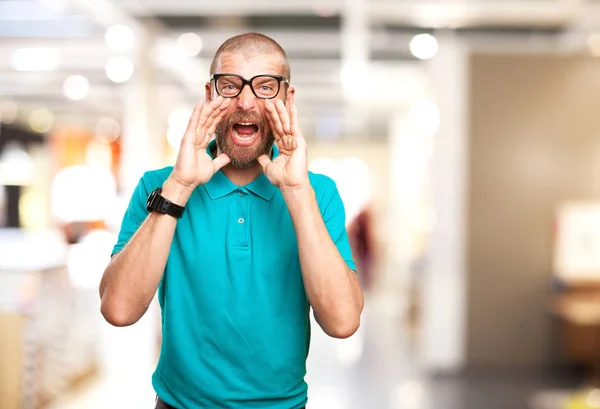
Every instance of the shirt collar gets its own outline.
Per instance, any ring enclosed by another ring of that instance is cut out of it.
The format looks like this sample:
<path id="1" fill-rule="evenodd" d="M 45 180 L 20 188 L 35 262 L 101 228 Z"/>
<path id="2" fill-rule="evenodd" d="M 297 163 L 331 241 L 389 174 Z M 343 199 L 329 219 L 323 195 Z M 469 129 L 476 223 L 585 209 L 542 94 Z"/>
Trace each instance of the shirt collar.
<path id="1" fill-rule="evenodd" d="M 269 201 L 273 196 L 276 190 L 276 188 L 268 179 L 264 173 L 261 173 L 256 179 L 245 186 L 235 186 L 220 169 L 210 180 L 209 182 L 203 185 L 207 193 L 212 200 L 216 200 L 229 194 L 240 188 L 245 188 L 265 200 Z M 206 149 L 208 154 L 210 154 L 216 150 L 216 141 L 214 140 L 209 143 Z M 276 158 L 279 154 L 279 150 L 275 144 L 272 145 L 272 159 Z"/>

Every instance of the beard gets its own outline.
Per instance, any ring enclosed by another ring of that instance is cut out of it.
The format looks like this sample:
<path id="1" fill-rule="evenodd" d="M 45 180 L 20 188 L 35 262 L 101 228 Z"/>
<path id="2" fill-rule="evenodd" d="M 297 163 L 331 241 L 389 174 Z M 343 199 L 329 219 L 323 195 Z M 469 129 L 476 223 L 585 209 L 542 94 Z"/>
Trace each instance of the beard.
<path id="1" fill-rule="evenodd" d="M 260 114 L 253 112 L 233 112 L 226 121 L 221 121 L 215 130 L 216 140 L 216 144 L 219 150 L 229 156 L 232 166 L 239 169 L 246 169 L 255 166 L 258 162 L 257 158 L 262 155 L 269 153 L 274 142 L 274 136 L 270 127 Z M 257 125 L 258 139 L 250 146 L 239 146 L 233 143 L 229 136 L 234 132 L 233 128 L 235 124 L 242 122 L 251 122 Z"/>

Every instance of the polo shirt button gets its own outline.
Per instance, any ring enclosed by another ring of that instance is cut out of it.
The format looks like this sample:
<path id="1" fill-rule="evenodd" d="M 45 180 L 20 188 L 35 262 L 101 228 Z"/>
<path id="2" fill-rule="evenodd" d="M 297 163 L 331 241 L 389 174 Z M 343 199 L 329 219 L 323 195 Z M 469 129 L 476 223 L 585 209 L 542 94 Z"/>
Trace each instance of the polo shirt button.
<path id="1" fill-rule="evenodd" d="M 238 221 L 239 224 L 245 223 L 243 222 L 245 221 L 244 218 L 239 218 Z"/>
<path id="2" fill-rule="evenodd" d="M 238 195 L 240 196 L 244 196 L 244 193 L 240 191 L 239 193 L 238 191 Z"/>

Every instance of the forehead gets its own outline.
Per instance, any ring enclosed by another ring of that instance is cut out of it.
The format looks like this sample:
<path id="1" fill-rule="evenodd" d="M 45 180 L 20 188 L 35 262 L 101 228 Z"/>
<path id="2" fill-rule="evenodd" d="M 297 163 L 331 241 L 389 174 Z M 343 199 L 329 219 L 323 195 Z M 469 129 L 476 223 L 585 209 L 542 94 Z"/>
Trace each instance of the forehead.
<path id="1" fill-rule="evenodd" d="M 241 75 L 246 78 L 250 78 L 256 75 L 263 74 L 284 75 L 283 57 L 275 53 L 269 54 L 244 55 L 243 53 L 225 53 L 220 56 L 215 73 L 232 73 Z"/>

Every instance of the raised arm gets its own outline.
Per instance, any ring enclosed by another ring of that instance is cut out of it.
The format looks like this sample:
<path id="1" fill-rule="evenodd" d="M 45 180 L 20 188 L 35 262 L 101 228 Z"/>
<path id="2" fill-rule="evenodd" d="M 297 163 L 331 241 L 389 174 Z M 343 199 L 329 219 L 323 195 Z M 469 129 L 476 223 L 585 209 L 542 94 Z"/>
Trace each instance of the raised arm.
<path id="1" fill-rule="evenodd" d="M 178 219 L 172 216 L 153 212 L 147 216 L 128 240 L 126 245 L 112 258 L 103 275 L 99 288 L 101 300 L 101 313 L 110 324 L 117 326 L 128 326 L 138 321 L 147 310 L 156 292 L 165 269 Z M 191 117 L 185 134 L 182 140 L 176 163 L 170 176 L 163 184 L 161 195 L 176 204 L 184 207 L 193 191 L 198 185 L 208 182 L 215 173 L 231 160 L 224 153 L 214 159 L 205 151 L 209 141 L 230 102 L 228 99 L 217 98 L 208 104 L 198 103 Z M 138 208 L 137 214 L 142 214 L 140 208 L 145 205 L 146 193 L 140 183 L 133 196 L 130 208 Z"/>
<path id="2" fill-rule="evenodd" d="M 272 183 L 280 188 L 290 213 L 296 234 L 304 286 L 318 324 L 330 336 L 337 338 L 345 338 L 351 336 L 358 329 L 364 300 L 355 271 L 351 270 L 339 251 L 338 245 L 342 244 L 349 249 L 345 232 L 343 208 L 335 187 L 329 188 L 331 206 L 328 219 L 332 228 L 328 228 L 322 215 L 312 186 L 309 180 L 307 165 L 307 146 L 298 126 L 297 113 L 293 104 L 287 109 L 281 100 L 273 104 L 268 100 L 265 105 L 268 111 L 272 129 L 281 154 L 272 161 L 265 155 L 258 158 L 266 175 Z M 331 235 L 338 236 L 335 243 Z"/>

